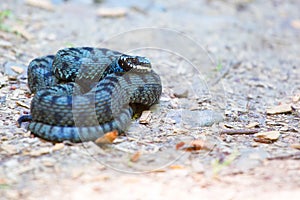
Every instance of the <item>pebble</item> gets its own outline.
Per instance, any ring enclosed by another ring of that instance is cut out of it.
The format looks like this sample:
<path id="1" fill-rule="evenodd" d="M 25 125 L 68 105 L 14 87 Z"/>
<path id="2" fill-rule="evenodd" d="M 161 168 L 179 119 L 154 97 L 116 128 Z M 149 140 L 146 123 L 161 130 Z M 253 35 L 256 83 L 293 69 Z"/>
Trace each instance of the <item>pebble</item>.
<path id="1" fill-rule="evenodd" d="M 255 134 L 255 137 L 262 139 L 273 141 L 279 140 L 278 139 L 280 136 L 280 132 L 278 131 L 269 131 L 267 132 L 260 132 Z"/>
<path id="2" fill-rule="evenodd" d="M 50 11 L 54 11 L 55 7 L 54 6 L 51 2 L 52 1 L 46 0 L 41 1 L 39 0 L 26 0 L 26 2 L 25 0 L 26 4 L 31 6 L 39 8 Z"/>
<path id="3" fill-rule="evenodd" d="M 150 110 L 146 110 L 144 111 L 143 111 L 141 116 L 139 120 L 139 123 L 142 124 L 148 124 L 150 122 L 151 116 L 151 111 Z"/>
<path id="4" fill-rule="evenodd" d="M 27 68 L 26 66 L 19 63 L 8 61 L 4 63 L 4 74 L 7 75 L 10 80 L 17 80 L 17 78 L 20 74 L 25 73 Z"/>
<path id="5" fill-rule="evenodd" d="M 291 104 L 281 104 L 283 105 L 276 106 L 269 109 L 267 109 L 267 114 L 273 115 L 274 114 L 278 114 L 287 113 L 292 111 Z"/>
<path id="6" fill-rule="evenodd" d="M 127 9 L 123 8 L 99 8 L 97 12 L 97 15 L 101 17 L 115 18 L 120 17 L 124 17 L 127 13 Z"/>
<path id="7" fill-rule="evenodd" d="M 174 96 L 178 98 L 187 98 L 188 96 L 188 90 L 185 88 L 177 88 L 174 92 Z"/>

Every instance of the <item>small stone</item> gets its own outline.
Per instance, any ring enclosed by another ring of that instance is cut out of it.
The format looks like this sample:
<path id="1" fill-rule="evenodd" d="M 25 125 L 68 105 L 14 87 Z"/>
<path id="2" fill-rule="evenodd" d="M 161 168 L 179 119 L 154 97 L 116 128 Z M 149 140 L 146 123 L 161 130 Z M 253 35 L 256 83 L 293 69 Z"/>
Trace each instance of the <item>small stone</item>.
<path id="1" fill-rule="evenodd" d="M 98 16 L 103 17 L 115 18 L 118 17 L 123 17 L 127 14 L 127 10 L 124 8 L 100 8 L 99 10 L 98 8 L 97 14 Z"/>
<path id="2" fill-rule="evenodd" d="M 18 66 L 11 66 L 11 69 L 17 73 L 20 74 L 24 72 L 24 69 Z"/>
<path id="3" fill-rule="evenodd" d="M 289 130 L 289 127 L 286 125 L 282 127 L 278 130 L 285 132 Z"/>
<path id="4" fill-rule="evenodd" d="M 0 46 L 3 47 L 12 47 L 12 43 L 9 42 L 4 40 L 0 40 Z"/>
<path id="5" fill-rule="evenodd" d="M 292 97 L 292 101 L 295 103 L 299 101 L 300 101 L 300 94 L 296 94 L 296 95 Z"/>
<path id="6" fill-rule="evenodd" d="M 184 88 L 177 88 L 174 92 L 174 96 L 178 98 L 187 98 L 188 96 L 188 90 Z"/>
<path id="7" fill-rule="evenodd" d="M 64 143 L 56 143 L 52 148 L 53 151 L 56 151 L 61 149 L 64 148 L 65 144 L 64 146 Z"/>
<path id="8" fill-rule="evenodd" d="M 139 120 L 139 123 L 142 124 L 148 124 L 150 122 L 151 116 L 151 111 L 147 110 L 145 111 L 143 111 L 141 116 Z"/>
<path id="9" fill-rule="evenodd" d="M 16 147 L 12 145 L 6 144 L 2 144 L 0 149 L 6 152 L 7 154 L 12 155 L 17 153 L 18 152 Z"/>
<path id="10" fill-rule="evenodd" d="M 39 8 L 50 11 L 54 11 L 54 5 L 50 2 L 52 1 L 46 0 L 41 1 L 39 0 L 26 0 L 26 4 L 31 6 Z"/>
<path id="11" fill-rule="evenodd" d="M 28 66 L 23 65 L 19 63 L 9 61 L 4 63 L 4 74 L 7 75 L 9 80 L 17 80 L 17 76 L 24 72 L 25 72 L 25 71 L 27 67 Z"/>
<path id="12" fill-rule="evenodd" d="M 292 110 L 291 104 L 281 104 L 283 105 L 276 106 L 269 109 L 267 109 L 267 114 L 273 115 L 274 114 L 279 114 L 291 112 Z"/>
<path id="13" fill-rule="evenodd" d="M 251 129 L 249 128 L 254 128 L 259 126 L 259 123 L 257 122 L 253 122 L 249 123 L 246 127 L 247 128 Z"/>
<path id="14" fill-rule="evenodd" d="M 270 131 L 266 132 L 260 132 L 255 134 L 255 137 L 261 139 L 268 141 L 274 141 L 278 140 L 278 139 L 280 136 L 280 132 L 278 131 Z M 258 141 L 259 143 L 259 140 Z"/>
<path id="15" fill-rule="evenodd" d="M 291 21 L 291 26 L 296 29 L 300 29 L 300 19 L 296 19 Z"/>
<path id="16" fill-rule="evenodd" d="M 42 161 L 43 165 L 46 167 L 53 167 L 54 166 L 56 162 L 55 159 L 51 158 L 44 158 Z"/>

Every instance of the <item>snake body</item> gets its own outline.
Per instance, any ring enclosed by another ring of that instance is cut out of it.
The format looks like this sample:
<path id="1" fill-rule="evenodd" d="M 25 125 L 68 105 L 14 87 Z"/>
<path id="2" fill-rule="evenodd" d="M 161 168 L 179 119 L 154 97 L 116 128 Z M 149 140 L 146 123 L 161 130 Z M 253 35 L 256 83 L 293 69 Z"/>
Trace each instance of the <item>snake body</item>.
<path id="1" fill-rule="evenodd" d="M 150 62 L 147 58 L 138 56 L 131 56 L 107 49 L 94 48 L 88 47 L 78 47 L 59 50 L 56 55 L 50 55 L 34 59 L 29 65 L 28 70 L 28 84 L 32 93 L 35 93 L 31 103 L 31 116 L 32 120 L 28 127 L 33 134 L 44 139 L 55 142 L 60 142 L 66 140 L 73 142 L 93 141 L 100 137 L 107 132 L 114 130 L 124 131 L 130 122 L 133 114 L 134 114 L 133 105 L 144 105 L 148 107 L 158 102 L 162 89 L 160 78 L 152 69 Z"/>

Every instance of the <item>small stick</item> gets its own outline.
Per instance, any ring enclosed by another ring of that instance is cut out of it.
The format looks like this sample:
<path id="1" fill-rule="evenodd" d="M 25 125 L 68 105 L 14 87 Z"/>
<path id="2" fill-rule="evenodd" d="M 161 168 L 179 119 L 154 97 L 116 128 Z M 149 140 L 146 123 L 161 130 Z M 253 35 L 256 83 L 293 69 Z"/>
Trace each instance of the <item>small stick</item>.
<path id="1" fill-rule="evenodd" d="M 220 133 L 221 134 L 235 135 L 236 134 L 254 134 L 259 132 L 261 130 L 259 129 L 223 129 L 225 130 L 221 130 Z"/>
<path id="2" fill-rule="evenodd" d="M 277 156 L 266 158 L 269 160 L 282 160 L 291 159 L 289 158 L 294 159 L 300 159 L 300 152 L 296 152 L 298 153 L 290 154 L 281 156 Z"/>

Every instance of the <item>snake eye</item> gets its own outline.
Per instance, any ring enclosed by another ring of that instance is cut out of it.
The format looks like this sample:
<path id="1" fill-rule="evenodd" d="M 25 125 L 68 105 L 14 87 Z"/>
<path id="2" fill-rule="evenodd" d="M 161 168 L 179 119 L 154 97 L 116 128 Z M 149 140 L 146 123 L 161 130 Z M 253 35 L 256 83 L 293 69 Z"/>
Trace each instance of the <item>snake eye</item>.
<path id="1" fill-rule="evenodd" d="M 125 56 L 121 56 L 118 61 L 118 65 L 125 71 L 128 71 L 132 69 L 134 67 L 130 66 L 130 64 L 128 62 L 126 57 Z"/>

